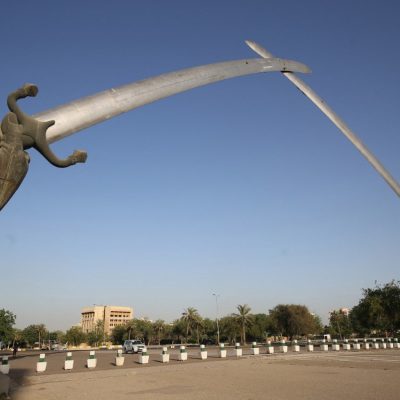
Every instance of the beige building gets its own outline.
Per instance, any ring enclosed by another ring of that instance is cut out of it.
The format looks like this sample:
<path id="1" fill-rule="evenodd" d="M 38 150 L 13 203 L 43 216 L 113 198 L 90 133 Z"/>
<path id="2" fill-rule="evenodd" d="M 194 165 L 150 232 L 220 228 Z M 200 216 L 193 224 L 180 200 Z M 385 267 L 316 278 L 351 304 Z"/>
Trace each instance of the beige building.
<path id="1" fill-rule="evenodd" d="M 109 306 L 100 306 L 86 307 L 82 309 L 81 314 L 81 327 L 83 332 L 87 333 L 93 331 L 98 321 L 104 321 L 104 332 L 109 335 L 115 327 L 124 324 L 133 318 L 133 310 L 131 307 L 117 306 Z"/>

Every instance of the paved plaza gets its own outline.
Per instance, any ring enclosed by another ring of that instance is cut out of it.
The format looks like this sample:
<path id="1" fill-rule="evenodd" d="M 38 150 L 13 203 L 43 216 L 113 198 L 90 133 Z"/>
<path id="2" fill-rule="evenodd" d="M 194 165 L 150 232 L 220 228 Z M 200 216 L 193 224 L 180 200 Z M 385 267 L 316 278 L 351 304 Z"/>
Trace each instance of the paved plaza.
<path id="1" fill-rule="evenodd" d="M 176 350 L 171 352 L 171 363 L 162 364 L 153 360 L 147 365 L 137 364 L 137 355 L 126 355 L 125 364 L 122 368 L 112 365 L 115 352 L 107 351 L 97 352 L 98 365 L 95 370 L 89 370 L 84 366 L 88 352 L 73 352 L 75 363 L 73 371 L 63 371 L 62 367 L 65 353 L 47 354 L 48 370 L 42 374 L 37 374 L 34 370 L 37 354 L 20 357 L 16 360 L 11 360 L 11 370 L 12 386 L 11 399 L 24 400 L 53 399 L 57 400 L 78 399 L 98 400 L 109 399 L 121 400 L 126 399 L 228 399 L 232 400 L 269 399 L 280 400 L 323 399 L 363 399 L 398 400 L 400 391 L 400 350 L 385 350 L 337 352 L 290 353 L 282 354 L 251 356 L 245 350 L 243 358 L 218 359 L 216 350 L 209 349 L 209 359 L 201 360 L 198 355 L 198 350 L 189 350 L 189 358 L 187 362 L 178 362 Z M 159 350 L 152 350 L 153 355 L 158 354 Z"/>

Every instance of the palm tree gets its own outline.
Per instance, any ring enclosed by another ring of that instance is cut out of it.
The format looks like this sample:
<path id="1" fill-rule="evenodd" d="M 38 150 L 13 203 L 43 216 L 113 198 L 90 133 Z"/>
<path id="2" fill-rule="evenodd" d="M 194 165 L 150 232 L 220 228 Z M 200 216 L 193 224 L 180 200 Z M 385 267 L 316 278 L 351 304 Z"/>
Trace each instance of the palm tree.
<path id="1" fill-rule="evenodd" d="M 185 320 L 184 322 L 182 318 L 181 319 L 175 320 L 172 325 L 171 330 L 171 334 L 173 338 L 173 343 L 176 339 L 177 342 L 182 343 L 182 337 L 184 337 L 186 329 L 185 324 Z"/>
<path id="2" fill-rule="evenodd" d="M 164 320 L 158 319 L 153 324 L 153 329 L 155 333 L 158 343 L 159 346 L 160 344 L 163 331 L 164 333 L 165 328 L 165 324 Z"/>
<path id="3" fill-rule="evenodd" d="M 40 325 L 36 325 L 36 329 L 38 333 L 39 347 L 40 349 L 42 346 L 42 340 L 44 343 L 44 338 L 47 332 L 46 327 L 44 324 L 38 324 Z"/>
<path id="4" fill-rule="evenodd" d="M 201 317 L 200 315 L 197 315 L 193 323 L 196 329 L 196 333 L 197 343 L 200 343 L 200 328 L 204 328 L 204 321 Z"/>
<path id="5" fill-rule="evenodd" d="M 244 345 L 246 342 L 246 328 L 250 327 L 253 323 L 254 318 L 252 314 L 249 312 L 251 312 L 251 308 L 246 304 L 242 305 L 238 305 L 237 307 L 238 313 L 234 313 L 233 316 L 235 317 L 239 324 L 241 328 L 241 340 Z"/>
<path id="6" fill-rule="evenodd" d="M 229 343 L 233 344 L 237 341 L 236 339 L 238 335 L 239 333 L 240 335 L 240 327 L 237 319 L 235 316 L 231 315 L 232 316 L 226 316 L 220 319 L 220 323 L 221 335 L 226 337 Z"/>
<path id="7" fill-rule="evenodd" d="M 136 333 L 136 323 L 134 319 L 133 319 L 129 321 L 125 324 L 126 331 L 128 334 L 128 340 L 130 340 L 131 339 L 132 333 Z"/>
<path id="8" fill-rule="evenodd" d="M 191 332 L 193 327 L 196 325 L 196 320 L 197 322 L 201 318 L 196 309 L 192 307 L 188 307 L 182 314 L 182 320 L 185 321 L 186 327 L 186 342 L 188 342 L 189 331 L 190 332 Z"/>

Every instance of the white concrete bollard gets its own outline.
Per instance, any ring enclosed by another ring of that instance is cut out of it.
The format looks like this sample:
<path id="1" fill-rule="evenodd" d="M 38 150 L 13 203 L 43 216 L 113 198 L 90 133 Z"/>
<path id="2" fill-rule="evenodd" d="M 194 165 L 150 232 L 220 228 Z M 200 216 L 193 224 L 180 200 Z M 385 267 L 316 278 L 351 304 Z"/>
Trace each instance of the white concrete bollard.
<path id="1" fill-rule="evenodd" d="M 355 339 L 353 345 L 353 349 L 356 350 L 360 350 L 360 344 L 359 344 L 357 339 Z"/>
<path id="2" fill-rule="evenodd" d="M 257 343 L 255 342 L 252 343 L 251 354 L 254 355 L 258 355 L 259 353 L 259 348 L 257 347 Z"/>
<path id="3" fill-rule="evenodd" d="M 74 365 L 74 360 L 72 358 L 72 352 L 67 352 L 66 358 L 64 362 L 64 370 L 72 370 Z"/>
<path id="4" fill-rule="evenodd" d="M 274 348 L 270 341 L 267 341 L 267 343 L 266 350 L 267 354 L 273 354 L 274 352 Z"/>
<path id="5" fill-rule="evenodd" d="M 185 347 L 186 346 L 180 346 L 180 350 L 178 356 L 178 360 L 181 361 L 186 361 L 187 359 L 187 351 Z"/>
<path id="6" fill-rule="evenodd" d="M 365 350 L 369 350 L 370 346 L 370 343 L 367 342 L 367 339 L 364 339 L 364 341 L 362 345 L 362 346 Z"/>
<path id="7" fill-rule="evenodd" d="M 93 350 L 89 352 L 89 358 L 87 360 L 87 368 L 96 368 L 97 364 L 97 358 L 96 360 L 95 350 L 94 352 Z"/>
<path id="8" fill-rule="evenodd" d="M 145 346 L 140 354 L 139 352 L 139 355 L 138 360 L 139 364 L 148 364 L 149 362 L 149 356 L 147 352 L 147 348 Z"/>
<path id="9" fill-rule="evenodd" d="M 393 349 L 394 348 L 394 344 L 389 337 L 388 341 L 387 346 L 389 349 Z"/>
<path id="10" fill-rule="evenodd" d="M 167 351 L 168 350 L 167 347 L 163 347 L 162 352 L 159 356 L 159 361 L 163 363 L 168 363 L 170 359 L 170 357 Z"/>
<path id="11" fill-rule="evenodd" d="M 125 357 L 122 354 L 122 349 L 118 350 L 117 351 L 115 359 L 115 365 L 118 366 L 123 366 L 124 364 Z"/>
<path id="12" fill-rule="evenodd" d="M 349 344 L 347 339 L 345 339 L 343 345 L 343 350 L 351 350 L 351 345 Z"/>
<path id="13" fill-rule="evenodd" d="M 47 366 L 47 362 L 45 358 L 45 354 L 43 353 L 39 355 L 39 360 L 36 365 L 36 372 L 42 372 L 46 371 Z"/>
<path id="14" fill-rule="evenodd" d="M 326 344 L 325 340 L 322 340 L 322 343 L 320 345 L 320 350 L 323 351 L 328 351 L 328 344 Z"/>
<path id="15" fill-rule="evenodd" d="M 200 357 L 202 360 L 207 359 L 208 354 L 204 344 L 203 344 L 201 345 L 200 346 Z"/>
<path id="16" fill-rule="evenodd" d="M 9 362 L 9 357 L 7 356 L 3 356 L 2 359 L 0 366 L 0 372 L 3 374 L 9 374 L 10 367 Z"/>
<path id="17" fill-rule="evenodd" d="M 288 345 L 287 347 L 286 342 L 285 340 L 282 340 L 280 346 L 280 351 L 283 353 L 287 353 L 288 349 Z"/>
<path id="18" fill-rule="evenodd" d="M 227 352 L 224 346 L 224 343 L 220 343 L 219 350 L 219 357 L 222 358 L 226 358 Z"/>
<path id="19" fill-rule="evenodd" d="M 373 339 L 372 348 L 375 349 L 379 349 L 379 343 L 376 342 L 376 339 Z"/>
<path id="20" fill-rule="evenodd" d="M 241 357 L 242 355 L 242 350 L 240 346 L 240 343 L 236 343 L 235 346 L 235 353 L 236 357 Z"/>
<path id="21" fill-rule="evenodd" d="M 298 344 L 297 340 L 295 340 L 291 343 L 293 343 L 292 346 L 293 353 L 294 352 L 300 352 L 300 346 Z"/>
<path id="22" fill-rule="evenodd" d="M 340 349 L 340 345 L 337 343 L 337 339 L 333 339 L 332 347 L 332 351 L 339 351 Z"/>
<path id="23" fill-rule="evenodd" d="M 382 338 L 382 342 L 380 344 L 380 348 L 385 349 L 387 348 L 387 344 L 385 343 L 383 339 Z"/>
<path id="24" fill-rule="evenodd" d="M 399 343 L 397 338 L 394 338 L 394 348 L 395 348 L 399 349 L 400 347 L 400 343 Z"/>
<path id="25" fill-rule="evenodd" d="M 314 351 L 314 347 L 311 341 L 312 340 L 308 340 L 306 347 L 306 349 L 308 352 L 312 352 Z"/>

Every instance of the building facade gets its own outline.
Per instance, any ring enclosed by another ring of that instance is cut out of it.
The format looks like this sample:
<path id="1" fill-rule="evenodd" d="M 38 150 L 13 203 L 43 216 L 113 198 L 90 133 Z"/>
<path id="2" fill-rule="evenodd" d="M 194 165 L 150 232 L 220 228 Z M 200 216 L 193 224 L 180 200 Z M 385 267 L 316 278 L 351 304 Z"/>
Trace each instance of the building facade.
<path id="1" fill-rule="evenodd" d="M 93 331 L 98 321 L 102 321 L 104 324 L 104 332 L 109 335 L 115 327 L 124 324 L 133 318 L 133 310 L 131 307 L 117 306 L 107 306 L 100 306 L 86 307 L 82 309 L 81 314 L 81 327 L 84 333 L 87 333 Z"/>

